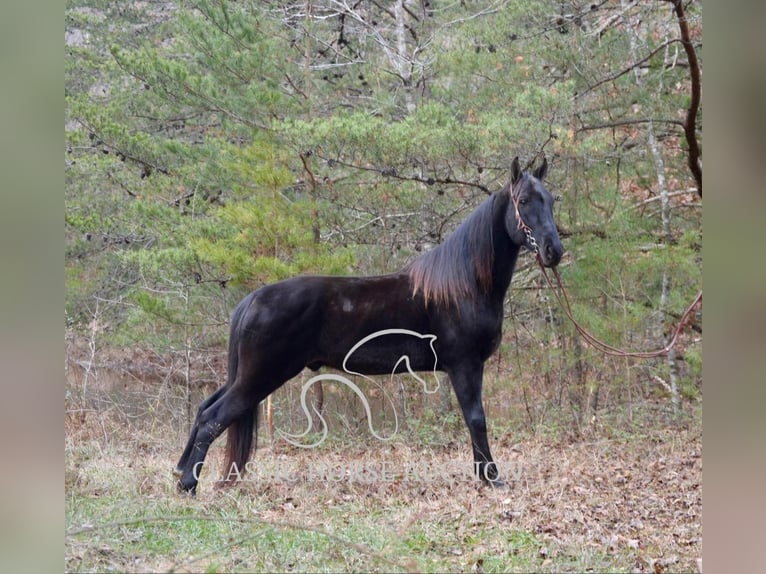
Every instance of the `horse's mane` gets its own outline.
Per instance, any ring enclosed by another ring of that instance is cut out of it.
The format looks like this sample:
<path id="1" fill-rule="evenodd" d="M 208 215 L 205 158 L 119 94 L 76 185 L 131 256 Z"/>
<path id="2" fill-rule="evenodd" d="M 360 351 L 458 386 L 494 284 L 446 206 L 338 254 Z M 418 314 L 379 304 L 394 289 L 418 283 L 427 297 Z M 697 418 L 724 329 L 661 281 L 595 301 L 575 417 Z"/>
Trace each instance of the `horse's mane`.
<path id="1" fill-rule="evenodd" d="M 421 291 L 427 305 L 430 301 L 438 305 L 447 305 L 457 302 L 461 298 L 472 298 L 482 293 L 487 293 L 491 290 L 493 281 L 492 273 L 494 262 L 493 225 L 494 216 L 498 209 L 505 209 L 509 195 L 507 187 L 488 198 L 456 228 L 454 232 L 441 244 L 420 256 L 404 268 L 411 280 L 413 296 Z"/>

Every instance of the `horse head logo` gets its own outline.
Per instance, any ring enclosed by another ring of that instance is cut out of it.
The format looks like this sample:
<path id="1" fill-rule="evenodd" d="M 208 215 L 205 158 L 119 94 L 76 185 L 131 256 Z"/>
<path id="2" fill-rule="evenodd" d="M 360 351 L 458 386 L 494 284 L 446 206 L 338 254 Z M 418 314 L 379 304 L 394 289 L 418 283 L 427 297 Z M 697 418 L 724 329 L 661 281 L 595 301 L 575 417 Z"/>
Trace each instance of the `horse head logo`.
<path id="1" fill-rule="evenodd" d="M 344 359 L 342 367 L 346 375 L 359 376 L 369 381 L 380 389 L 391 406 L 394 414 L 394 430 L 389 436 L 382 436 L 375 431 L 372 424 L 372 412 L 367 398 L 358 385 L 345 376 L 338 374 L 322 374 L 314 376 L 303 384 L 300 400 L 302 409 L 307 419 L 307 427 L 304 432 L 297 434 L 287 433 L 281 430 L 277 431 L 280 436 L 289 443 L 302 448 L 315 448 L 327 439 L 328 428 L 325 420 L 321 413 L 312 405 L 310 411 L 306 398 L 308 391 L 312 385 L 320 381 L 327 381 L 341 383 L 353 391 L 359 398 L 365 411 L 370 432 L 377 439 L 383 441 L 391 440 L 398 431 L 398 417 L 393 400 L 387 391 L 374 379 L 360 372 L 350 370 L 347 365 L 348 361 L 356 351 L 370 341 L 382 337 L 390 335 L 407 335 L 427 340 L 434 359 L 432 372 L 433 380 L 433 385 L 419 376 L 411 367 L 410 358 L 407 354 L 402 354 L 392 367 L 390 378 L 392 380 L 400 365 L 404 364 L 408 373 L 415 379 L 423 385 L 423 391 L 427 394 L 432 394 L 438 391 L 440 384 L 437 372 L 438 357 L 434 347 L 437 336 L 432 334 L 422 334 L 415 331 L 404 329 L 385 329 L 371 334 L 361 339 L 349 350 Z M 308 444 L 301 442 L 313 429 L 313 422 L 312 411 L 316 414 L 321 426 L 320 436 L 315 442 Z"/>

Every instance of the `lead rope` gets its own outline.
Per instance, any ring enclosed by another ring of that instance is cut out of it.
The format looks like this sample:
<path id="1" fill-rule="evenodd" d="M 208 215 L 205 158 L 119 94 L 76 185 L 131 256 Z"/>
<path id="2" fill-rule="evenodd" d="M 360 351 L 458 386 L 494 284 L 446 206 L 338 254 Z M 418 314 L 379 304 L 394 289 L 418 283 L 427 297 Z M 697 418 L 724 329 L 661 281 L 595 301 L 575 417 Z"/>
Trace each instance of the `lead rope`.
<path id="1" fill-rule="evenodd" d="M 595 348 L 603 353 L 614 356 L 640 358 L 653 358 L 666 354 L 675 346 L 677 339 L 695 308 L 702 300 L 702 290 L 700 290 L 693 301 L 686 309 L 674 330 L 671 338 L 665 347 L 652 351 L 626 351 L 608 344 L 598 339 L 587 331 L 574 317 L 568 295 L 557 268 L 553 267 L 553 273 L 556 279 L 559 289 L 557 290 L 550 278 L 540 258 L 539 249 L 530 227 L 523 220 L 518 209 L 518 196 L 512 187 L 511 195 L 515 210 L 518 228 L 524 231 L 529 247 L 533 252 L 545 279 L 565 313 L 581 336 Z"/>
<path id="2" fill-rule="evenodd" d="M 599 340 L 578 323 L 574 317 L 567 292 L 562 282 L 557 267 L 552 269 L 561 293 L 556 289 L 540 259 L 539 255 L 536 251 L 536 258 L 546 280 L 561 306 L 579 334 L 596 349 L 608 355 L 623 357 L 644 358 L 654 358 L 668 353 L 675 345 L 678 337 L 686 324 L 691 314 L 702 300 L 702 290 L 700 290 L 693 301 L 684 312 L 674 330 L 671 338 L 665 347 L 652 351 L 641 352 L 637 351 L 626 351 L 610 345 Z"/>

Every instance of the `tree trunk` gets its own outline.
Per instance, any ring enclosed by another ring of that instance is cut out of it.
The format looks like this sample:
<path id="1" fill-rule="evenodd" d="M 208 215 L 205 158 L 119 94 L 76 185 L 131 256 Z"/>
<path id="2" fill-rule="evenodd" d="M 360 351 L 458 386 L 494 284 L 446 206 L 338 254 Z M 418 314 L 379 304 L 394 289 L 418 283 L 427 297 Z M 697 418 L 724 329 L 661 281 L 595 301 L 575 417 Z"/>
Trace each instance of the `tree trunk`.
<path id="1" fill-rule="evenodd" d="M 411 66 L 407 51 L 404 0 L 396 0 L 394 8 L 396 23 L 396 32 L 397 52 L 396 65 L 397 71 L 400 76 L 404 90 L 405 103 L 408 114 L 414 112 L 416 107 L 414 101 L 412 90 L 412 75 Z"/>
<path id="2" fill-rule="evenodd" d="M 664 163 L 660 147 L 657 141 L 653 123 L 649 121 L 647 129 L 649 150 L 653 159 L 656 173 L 658 190 L 660 195 L 662 229 L 665 240 L 668 244 L 672 239 L 670 216 L 670 208 Z M 680 409 L 680 398 L 678 393 L 677 376 L 677 368 L 674 349 L 666 355 L 669 369 L 671 401 L 674 415 L 678 416 Z M 667 304 L 671 282 L 667 272 L 663 272 L 659 310 L 657 316 L 657 333 L 659 338 L 663 337 L 663 330 L 665 311 Z M 628 21 L 629 41 L 631 56 L 634 61 L 638 61 L 638 51 L 636 33 L 636 28 L 631 25 L 627 0 L 620 0 Z M 643 82 L 637 66 L 633 71 L 637 87 L 642 87 Z M 660 90 L 663 84 L 660 80 Z"/>

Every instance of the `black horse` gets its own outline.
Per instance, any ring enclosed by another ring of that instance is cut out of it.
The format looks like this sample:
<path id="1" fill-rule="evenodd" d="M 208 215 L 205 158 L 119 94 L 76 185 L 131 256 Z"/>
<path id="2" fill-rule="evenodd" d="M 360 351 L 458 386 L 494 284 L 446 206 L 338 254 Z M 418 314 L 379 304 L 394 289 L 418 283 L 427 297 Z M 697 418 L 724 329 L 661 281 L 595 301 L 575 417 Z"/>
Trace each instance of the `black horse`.
<path id="1" fill-rule="evenodd" d="M 244 298 L 233 311 L 230 329 L 227 382 L 201 403 L 189 440 L 176 468 L 179 490 L 195 492 L 200 468 L 213 441 L 228 428 L 226 469 L 243 471 L 250 456 L 257 424 L 257 404 L 306 367 L 315 370 L 325 366 L 367 374 L 389 374 L 405 354 L 413 371 L 431 371 L 434 367 L 434 350 L 438 358 L 437 369 L 448 374 L 471 436 L 476 474 L 491 485 L 501 482 L 489 448 L 482 398 L 483 364 L 500 345 L 504 301 L 521 246 L 534 251 L 544 266 L 554 267 L 564 254 L 552 213 L 554 199 L 541 181 L 547 173 L 547 160 L 530 174 L 521 170 L 517 157 L 512 161 L 510 183 L 487 198 L 444 242 L 393 274 L 370 277 L 299 276 L 261 287 Z M 376 338 L 357 349 L 344 366 L 347 352 L 368 335 L 392 328 L 436 335 L 432 348 L 423 339 L 402 334 Z"/>

